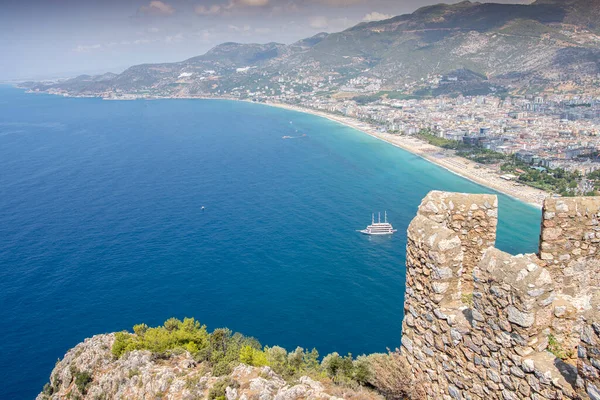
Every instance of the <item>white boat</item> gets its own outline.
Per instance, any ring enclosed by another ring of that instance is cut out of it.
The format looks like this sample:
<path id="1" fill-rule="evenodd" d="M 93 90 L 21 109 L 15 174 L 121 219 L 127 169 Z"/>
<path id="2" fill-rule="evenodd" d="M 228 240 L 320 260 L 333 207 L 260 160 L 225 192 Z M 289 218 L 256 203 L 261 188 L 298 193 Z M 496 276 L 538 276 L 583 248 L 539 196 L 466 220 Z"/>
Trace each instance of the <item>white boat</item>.
<path id="1" fill-rule="evenodd" d="M 378 221 L 376 224 L 374 218 L 374 214 L 372 214 L 372 224 L 368 226 L 363 230 L 359 230 L 360 233 L 367 235 L 391 235 L 397 231 L 396 229 L 393 229 L 393 227 L 387 220 L 387 212 L 385 212 L 384 217 L 384 223 L 381 222 L 381 216 L 378 212 Z"/>

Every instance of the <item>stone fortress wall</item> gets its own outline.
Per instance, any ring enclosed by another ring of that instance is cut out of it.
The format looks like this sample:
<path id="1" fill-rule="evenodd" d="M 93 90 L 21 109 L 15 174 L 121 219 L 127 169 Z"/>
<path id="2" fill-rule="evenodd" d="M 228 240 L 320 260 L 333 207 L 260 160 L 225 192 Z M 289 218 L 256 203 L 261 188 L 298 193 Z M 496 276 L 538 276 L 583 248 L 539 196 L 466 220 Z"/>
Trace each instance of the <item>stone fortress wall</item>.
<path id="1" fill-rule="evenodd" d="M 514 256 L 494 248 L 498 218 L 497 196 L 451 193 L 434 191 L 428 194 L 421 204 L 417 215 L 408 227 L 406 287 L 401 351 L 412 367 L 413 373 L 423 384 L 430 399 L 555 399 L 600 398 L 600 198 L 569 198 L 547 199 L 544 206 L 539 256 L 532 254 Z"/>

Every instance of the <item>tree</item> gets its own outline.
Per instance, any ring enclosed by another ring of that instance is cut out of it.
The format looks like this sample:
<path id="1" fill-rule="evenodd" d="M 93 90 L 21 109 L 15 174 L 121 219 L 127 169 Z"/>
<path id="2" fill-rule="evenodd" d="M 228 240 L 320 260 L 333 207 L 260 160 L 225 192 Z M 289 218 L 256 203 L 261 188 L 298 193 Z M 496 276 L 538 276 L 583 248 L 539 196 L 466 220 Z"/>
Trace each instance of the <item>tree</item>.
<path id="1" fill-rule="evenodd" d="M 356 381 L 363 385 L 368 382 L 372 375 L 371 369 L 369 361 L 367 357 L 363 355 L 358 357 L 354 362 L 354 377 Z"/>
<path id="2" fill-rule="evenodd" d="M 133 329 L 135 334 L 138 335 L 143 336 L 148 329 L 149 328 L 148 325 L 141 323 L 143 324 L 140 324 L 134 325 Z"/>
<path id="3" fill-rule="evenodd" d="M 316 371 L 319 367 L 319 355 L 318 351 L 314 348 L 309 352 L 305 352 L 304 354 L 304 358 L 303 362 L 304 364 L 304 368 L 307 370 L 314 370 Z"/>
<path id="4" fill-rule="evenodd" d="M 265 347 L 265 351 L 267 358 L 269 364 L 273 370 L 277 373 L 282 375 L 287 373 L 287 352 L 284 348 L 277 346 L 271 347 Z"/>
<path id="5" fill-rule="evenodd" d="M 164 322 L 164 328 L 168 331 L 172 331 L 178 329 L 181 323 L 181 321 L 175 318 L 171 318 Z"/>
<path id="6" fill-rule="evenodd" d="M 241 348 L 239 358 L 241 362 L 251 366 L 255 366 L 259 367 L 268 365 L 266 354 L 262 351 L 254 348 L 248 345 L 246 345 Z"/>
<path id="7" fill-rule="evenodd" d="M 291 369 L 295 372 L 301 371 L 303 366 L 304 354 L 304 349 L 300 347 L 297 347 L 294 352 L 289 353 L 288 356 L 288 364 L 290 368 Z"/>

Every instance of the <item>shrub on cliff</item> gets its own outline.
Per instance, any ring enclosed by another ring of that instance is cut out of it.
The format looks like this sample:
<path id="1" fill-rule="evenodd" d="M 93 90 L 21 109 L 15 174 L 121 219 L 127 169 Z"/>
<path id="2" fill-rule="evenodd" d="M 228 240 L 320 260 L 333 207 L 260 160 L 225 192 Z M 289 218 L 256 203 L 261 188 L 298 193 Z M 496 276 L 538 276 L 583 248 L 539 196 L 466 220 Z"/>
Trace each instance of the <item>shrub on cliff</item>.
<path id="1" fill-rule="evenodd" d="M 372 375 L 372 369 L 369 357 L 367 356 L 360 356 L 353 360 L 351 353 L 343 357 L 337 353 L 333 353 L 324 357 L 321 366 L 326 375 L 336 383 L 355 387 L 359 385 L 370 385 L 369 381 Z"/>
<path id="2" fill-rule="evenodd" d="M 411 368 L 406 359 L 400 354 L 396 352 L 390 352 L 387 354 L 372 354 L 367 357 L 370 370 L 370 374 L 368 378 L 368 382 L 389 400 L 415 399 L 421 399 L 426 397 L 422 383 L 418 381 L 411 373 Z"/>
<path id="3" fill-rule="evenodd" d="M 92 377 L 90 373 L 86 372 L 77 372 L 75 375 L 75 384 L 77 387 L 80 393 L 84 395 L 86 394 L 87 388 L 91 381 L 92 381 Z"/>
<path id="4" fill-rule="evenodd" d="M 134 333 L 122 332 L 117 333 L 111 350 L 113 355 L 118 358 L 131 351 L 138 350 L 148 350 L 157 355 L 165 355 L 172 352 L 187 351 L 199 362 L 206 362 L 215 377 L 227 375 L 240 363 L 258 367 L 269 366 L 286 380 L 293 380 L 305 375 L 318 379 L 329 378 L 336 383 L 354 387 L 371 383 L 372 368 L 368 357 L 363 356 L 354 360 L 351 354 L 344 356 L 335 353 L 325 356 L 320 363 L 318 350 L 306 351 L 300 347 L 289 353 L 281 346 L 263 347 L 256 339 L 232 332 L 227 328 L 216 329 L 211 333 L 207 332 L 206 327 L 192 318 L 186 318 L 182 321 L 171 317 L 163 326 L 152 328 L 144 324 L 135 325 L 133 329 Z"/>
<path id="5" fill-rule="evenodd" d="M 197 353 L 208 346 L 209 340 L 209 335 L 206 330 L 206 326 L 202 325 L 197 321 L 192 318 L 186 318 L 182 321 L 173 318 L 166 321 L 163 327 L 150 328 L 144 324 L 134 326 L 134 335 L 123 332 L 117 333 L 112 349 L 113 356 L 119 357 L 129 351 L 145 349 L 155 353 L 163 353 L 170 350 L 186 350 L 193 354 Z"/>
<path id="6" fill-rule="evenodd" d="M 239 358 L 241 362 L 248 365 L 255 366 L 259 367 L 268 365 L 266 354 L 262 351 L 258 349 L 252 347 L 248 345 L 246 345 L 241 348 Z"/>
<path id="7" fill-rule="evenodd" d="M 229 387 L 234 388 L 234 389 L 239 387 L 239 384 L 234 380 L 229 377 L 225 377 L 216 382 L 214 386 L 209 390 L 208 397 L 209 400 L 226 400 L 226 388 Z"/>
<path id="8" fill-rule="evenodd" d="M 317 350 L 307 351 L 298 346 L 293 352 L 288 353 L 284 348 L 277 346 L 270 347 L 265 346 L 264 350 L 268 364 L 275 372 L 287 379 L 297 378 L 303 375 L 307 375 L 315 377 L 319 377 L 323 376 L 323 370 L 319 362 L 319 354 Z"/>

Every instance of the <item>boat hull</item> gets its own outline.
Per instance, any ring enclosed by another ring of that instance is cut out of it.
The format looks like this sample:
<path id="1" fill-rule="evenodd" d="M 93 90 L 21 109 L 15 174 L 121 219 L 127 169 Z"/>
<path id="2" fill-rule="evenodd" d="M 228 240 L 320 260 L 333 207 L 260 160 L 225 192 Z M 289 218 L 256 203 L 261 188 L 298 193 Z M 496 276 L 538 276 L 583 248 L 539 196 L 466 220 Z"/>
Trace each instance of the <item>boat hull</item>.
<path id="1" fill-rule="evenodd" d="M 360 233 L 366 235 L 374 236 L 378 236 L 391 235 L 398 231 L 396 230 L 389 231 L 387 232 L 373 232 L 366 230 L 359 230 Z"/>

